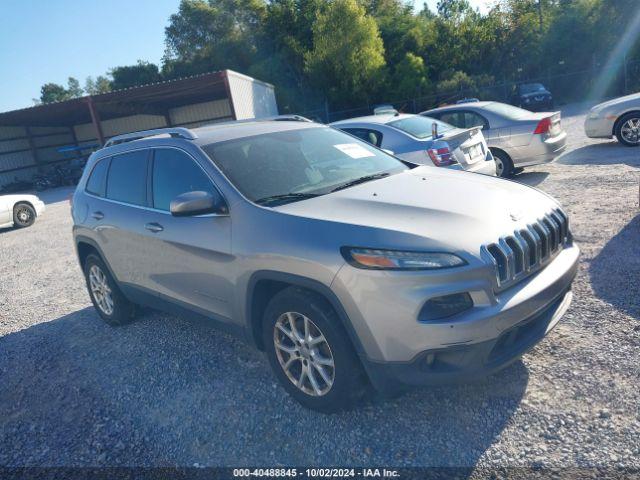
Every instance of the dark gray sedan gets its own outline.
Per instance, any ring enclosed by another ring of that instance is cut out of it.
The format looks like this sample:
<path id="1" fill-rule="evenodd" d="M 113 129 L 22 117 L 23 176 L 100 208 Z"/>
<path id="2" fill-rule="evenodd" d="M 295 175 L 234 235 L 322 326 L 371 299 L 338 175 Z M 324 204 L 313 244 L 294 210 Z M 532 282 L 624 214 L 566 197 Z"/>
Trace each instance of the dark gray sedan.
<path id="1" fill-rule="evenodd" d="M 481 126 L 487 144 L 495 159 L 497 176 L 507 177 L 513 174 L 516 169 L 552 161 L 563 152 L 566 146 L 566 132 L 562 129 L 560 112 L 542 112 L 536 113 L 499 102 L 484 101 L 471 103 L 447 106 L 423 112 L 422 115 L 437 119 L 460 128 L 469 128 Z"/>

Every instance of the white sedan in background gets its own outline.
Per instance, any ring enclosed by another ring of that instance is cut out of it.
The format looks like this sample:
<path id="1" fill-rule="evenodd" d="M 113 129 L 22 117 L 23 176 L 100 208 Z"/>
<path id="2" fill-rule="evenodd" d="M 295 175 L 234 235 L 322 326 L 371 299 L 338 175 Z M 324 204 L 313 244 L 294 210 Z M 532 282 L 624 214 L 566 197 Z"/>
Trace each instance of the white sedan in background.
<path id="1" fill-rule="evenodd" d="M 626 146 L 640 146 L 640 93 L 634 94 L 614 99 L 597 105 L 592 107 L 585 121 L 585 132 L 588 137 L 595 138 L 611 138 L 615 135 L 619 142 Z"/>
<path id="2" fill-rule="evenodd" d="M 39 215 L 45 211 L 45 205 L 36 195 L 16 194 L 10 195 L 0 195 L 0 228 L 15 227 L 21 228 L 31 226 Z"/>

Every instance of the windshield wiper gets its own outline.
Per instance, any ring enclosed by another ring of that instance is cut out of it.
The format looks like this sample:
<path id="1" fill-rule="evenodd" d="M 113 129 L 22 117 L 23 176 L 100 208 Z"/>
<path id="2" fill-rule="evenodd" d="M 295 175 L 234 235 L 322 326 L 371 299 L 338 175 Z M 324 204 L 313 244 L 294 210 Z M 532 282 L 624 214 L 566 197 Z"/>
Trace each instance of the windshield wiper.
<path id="1" fill-rule="evenodd" d="M 339 191 L 346 188 L 370 181 L 382 178 L 389 176 L 390 174 L 386 172 L 382 173 L 379 173 L 363 176 L 355 179 L 346 183 L 340 185 L 332 189 L 331 192 Z"/>
<path id="2" fill-rule="evenodd" d="M 290 192 L 290 193 L 279 194 L 275 195 L 269 196 L 255 200 L 255 203 L 263 205 L 267 204 L 278 203 L 278 202 L 287 203 L 302 200 L 319 196 L 319 194 L 311 193 Z"/>

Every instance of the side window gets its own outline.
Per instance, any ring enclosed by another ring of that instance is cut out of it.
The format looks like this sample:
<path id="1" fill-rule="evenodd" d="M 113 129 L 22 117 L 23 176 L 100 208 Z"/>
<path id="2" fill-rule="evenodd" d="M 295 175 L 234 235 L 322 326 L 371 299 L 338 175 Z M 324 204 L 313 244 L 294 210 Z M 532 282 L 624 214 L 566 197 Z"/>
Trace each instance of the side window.
<path id="1" fill-rule="evenodd" d="M 440 119 L 442 121 L 449 124 L 459 128 L 465 128 L 464 119 L 463 115 L 459 112 L 450 112 L 448 111 L 441 114 Z"/>
<path id="2" fill-rule="evenodd" d="M 488 129 L 489 125 L 486 119 L 482 116 L 474 112 L 464 112 L 464 124 L 466 128 L 469 128 L 477 126 L 482 126 L 486 129 Z"/>
<path id="3" fill-rule="evenodd" d="M 149 150 L 138 150 L 138 151 L 121 154 L 112 157 L 107 180 L 106 194 L 107 198 L 135 205 L 146 205 L 147 162 L 149 154 Z"/>
<path id="4" fill-rule="evenodd" d="M 108 157 L 100 160 L 95 164 L 87 182 L 86 187 L 87 192 L 104 198 L 105 192 L 106 182 L 110 159 Z"/>
<path id="5" fill-rule="evenodd" d="M 381 132 L 369 129 L 345 128 L 344 131 L 361 139 L 362 140 L 379 147 L 382 142 L 382 134 Z"/>
<path id="6" fill-rule="evenodd" d="M 152 180 L 152 186 L 153 208 L 169 211 L 171 201 L 176 197 L 181 194 L 193 191 L 204 191 L 218 197 L 220 195 L 204 172 L 191 157 L 177 149 L 155 149 L 154 154 Z"/>

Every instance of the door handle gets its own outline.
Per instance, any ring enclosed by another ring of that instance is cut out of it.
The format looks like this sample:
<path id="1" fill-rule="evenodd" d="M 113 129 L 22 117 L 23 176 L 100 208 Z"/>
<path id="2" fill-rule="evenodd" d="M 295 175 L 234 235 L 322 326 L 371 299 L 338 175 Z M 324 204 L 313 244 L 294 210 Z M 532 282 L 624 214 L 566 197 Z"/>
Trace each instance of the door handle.
<path id="1" fill-rule="evenodd" d="M 154 222 L 150 223 L 145 224 L 145 229 L 146 229 L 154 233 L 157 233 L 163 231 L 164 228 L 159 224 Z"/>
<path id="2" fill-rule="evenodd" d="M 92 213 L 91 217 L 97 220 L 100 220 L 104 218 L 104 214 L 100 211 L 96 211 Z"/>

